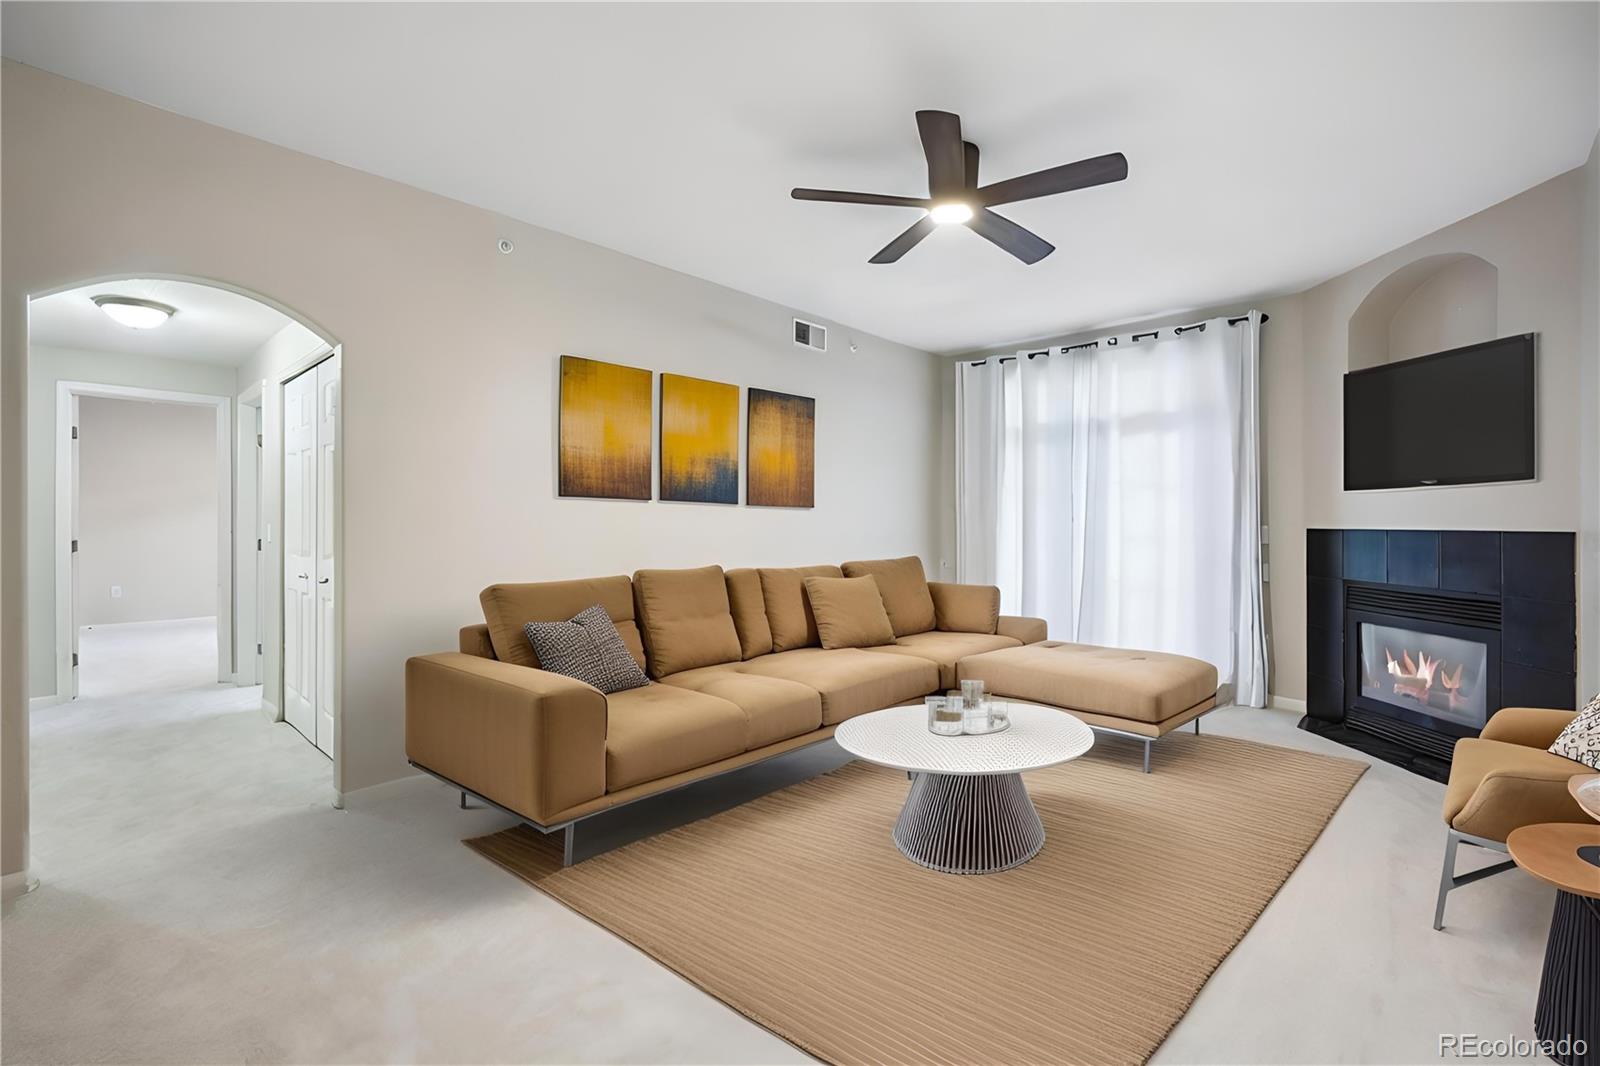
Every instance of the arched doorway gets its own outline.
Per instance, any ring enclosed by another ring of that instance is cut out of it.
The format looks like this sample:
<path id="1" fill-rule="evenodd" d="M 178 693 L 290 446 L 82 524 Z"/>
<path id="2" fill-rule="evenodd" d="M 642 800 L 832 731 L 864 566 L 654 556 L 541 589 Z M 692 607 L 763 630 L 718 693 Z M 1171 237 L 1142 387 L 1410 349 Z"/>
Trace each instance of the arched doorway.
<path id="1" fill-rule="evenodd" d="M 333 337 L 279 304 L 233 286 L 192 277 L 121 275 L 60 287 L 28 297 L 28 452 L 27 679 L 32 733 L 43 738 L 63 730 L 134 729 L 142 720 L 165 730 L 178 745 L 216 725 L 207 715 L 247 712 L 256 724 L 286 722 L 286 692 L 326 697 L 322 713 L 291 724 L 307 737 L 326 785 L 334 784 L 337 742 L 339 494 L 338 400 L 340 348 Z M 308 533 L 326 580 L 319 596 L 315 574 L 285 585 L 286 549 L 303 547 L 283 522 L 286 513 L 295 519 L 294 534 Z M 283 462 L 286 414 L 313 428 L 313 454 L 287 473 Z M 299 583 L 311 597 L 285 619 L 285 595 Z M 211 659 L 203 676 L 181 655 L 203 644 Z M 304 396 L 306 375 L 331 382 L 332 397 Z M 310 627 L 312 659 L 284 649 Z M 205 460 L 192 462 L 202 437 L 177 431 L 203 421 Z M 209 489 L 202 492 L 195 468 L 210 468 Z M 86 508 L 86 491 L 108 496 Z M 307 492 L 288 502 L 285 487 Z M 325 445 L 316 451 L 318 420 Z"/>

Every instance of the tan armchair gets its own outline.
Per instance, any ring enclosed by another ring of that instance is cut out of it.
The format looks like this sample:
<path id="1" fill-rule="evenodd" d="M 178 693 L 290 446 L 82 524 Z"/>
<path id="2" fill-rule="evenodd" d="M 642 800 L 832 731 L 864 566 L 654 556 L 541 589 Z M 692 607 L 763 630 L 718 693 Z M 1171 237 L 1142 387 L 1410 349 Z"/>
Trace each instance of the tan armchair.
<path id="1" fill-rule="evenodd" d="M 1507 836 L 1520 826 L 1553 822 L 1586 822 L 1590 820 L 1569 793 L 1566 782 L 1574 775 L 1591 772 L 1587 766 L 1548 752 L 1548 747 L 1575 716 L 1573 711 L 1533 708 L 1504 708 L 1492 716 L 1478 738 L 1462 739 L 1456 743 L 1442 814 L 1448 830 L 1433 928 L 1442 929 L 1447 892 L 1514 866 L 1509 860 L 1458 876 L 1455 872 L 1457 846 L 1464 842 L 1504 853 Z"/>

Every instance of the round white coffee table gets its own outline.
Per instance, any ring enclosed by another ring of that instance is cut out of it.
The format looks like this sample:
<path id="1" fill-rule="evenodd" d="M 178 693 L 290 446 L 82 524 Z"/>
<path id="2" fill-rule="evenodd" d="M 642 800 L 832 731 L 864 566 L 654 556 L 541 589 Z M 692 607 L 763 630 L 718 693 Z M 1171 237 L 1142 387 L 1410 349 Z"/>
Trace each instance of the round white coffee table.
<path id="1" fill-rule="evenodd" d="M 914 782 L 892 833 L 899 851 L 916 863 L 941 872 L 976 874 L 1006 870 L 1029 861 L 1043 847 L 1045 832 L 1019 774 L 1073 760 L 1090 750 L 1095 739 L 1089 726 L 1060 709 L 1004 700 L 1009 705 L 1010 727 L 1002 732 L 980 736 L 942 737 L 928 731 L 926 709 L 921 705 L 886 709 L 849 719 L 838 726 L 834 739 L 841 747 L 862 760 L 914 774 Z"/>

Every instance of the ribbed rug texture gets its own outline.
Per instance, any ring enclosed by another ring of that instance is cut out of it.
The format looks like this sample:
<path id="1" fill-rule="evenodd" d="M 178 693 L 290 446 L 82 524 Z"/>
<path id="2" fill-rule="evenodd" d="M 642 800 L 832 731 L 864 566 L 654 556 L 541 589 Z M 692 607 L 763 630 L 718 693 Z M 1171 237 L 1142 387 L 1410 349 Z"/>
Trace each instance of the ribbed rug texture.
<path id="1" fill-rule="evenodd" d="M 558 841 L 523 826 L 465 842 L 468 846 L 642 950 L 756 1022 L 820 1059 L 837 1063 L 1138 1063 L 1147 1060 L 1302 858 L 1365 769 L 1363 763 L 1215 736 L 1172 734 L 1157 745 L 1152 775 L 1141 774 L 1134 746 L 1107 741 L 1079 760 L 1024 776 L 1047 833 L 1043 850 L 1024 866 L 992 875 L 939 874 L 911 863 L 897 851 L 889 835 L 909 787 L 905 774 L 857 763 L 563 870 Z"/>

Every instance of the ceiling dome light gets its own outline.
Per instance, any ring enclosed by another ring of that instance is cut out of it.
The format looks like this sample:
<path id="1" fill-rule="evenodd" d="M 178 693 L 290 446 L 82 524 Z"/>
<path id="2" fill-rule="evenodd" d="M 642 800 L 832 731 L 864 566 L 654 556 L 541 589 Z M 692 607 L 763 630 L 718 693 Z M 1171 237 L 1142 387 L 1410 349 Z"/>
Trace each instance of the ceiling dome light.
<path id="1" fill-rule="evenodd" d="M 963 223 L 970 220 L 973 216 L 972 208 L 968 204 L 960 202 L 952 202 L 935 205 L 929 213 L 934 222 L 942 224 L 951 223 Z"/>
<path id="2" fill-rule="evenodd" d="M 93 296 L 93 303 L 117 323 L 135 329 L 151 329 L 164 325 L 176 311 L 174 307 L 158 302 L 130 297 L 111 295 Z"/>

